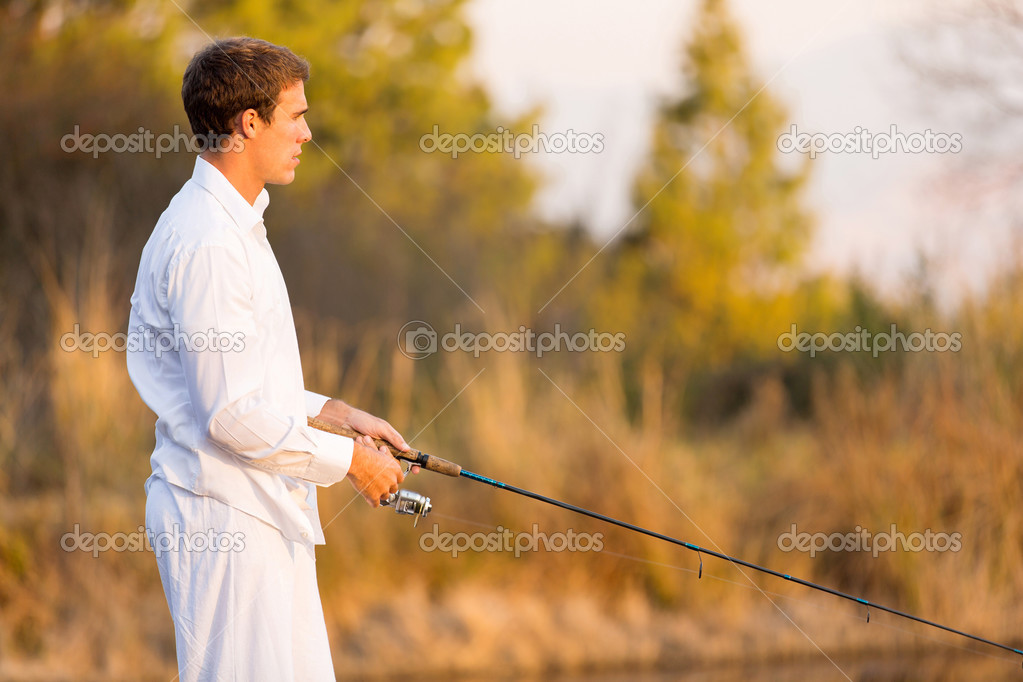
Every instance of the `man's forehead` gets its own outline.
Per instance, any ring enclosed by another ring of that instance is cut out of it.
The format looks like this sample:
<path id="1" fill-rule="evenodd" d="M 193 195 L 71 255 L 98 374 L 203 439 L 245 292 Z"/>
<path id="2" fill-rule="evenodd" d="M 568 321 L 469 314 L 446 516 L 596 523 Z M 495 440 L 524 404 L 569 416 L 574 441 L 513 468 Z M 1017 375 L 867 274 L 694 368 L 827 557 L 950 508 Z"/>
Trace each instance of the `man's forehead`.
<path id="1" fill-rule="evenodd" d="M 296 81 L 295 83 L 281 91 L 278 100 L 278 106 L 290 111 L 299 111 L 307 108 L 307 104 L 304 92 L 304 83 L 301 81 Z"/>

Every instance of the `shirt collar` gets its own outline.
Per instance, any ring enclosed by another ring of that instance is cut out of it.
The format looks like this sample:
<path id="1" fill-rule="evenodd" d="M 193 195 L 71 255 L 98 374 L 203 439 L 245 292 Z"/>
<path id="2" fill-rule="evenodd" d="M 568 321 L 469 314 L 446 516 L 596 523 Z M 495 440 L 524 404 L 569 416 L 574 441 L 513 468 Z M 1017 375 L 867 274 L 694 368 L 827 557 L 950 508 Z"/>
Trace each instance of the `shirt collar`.
<path id="1" fill-rule="evenodd" d="M 267 191 L 264 187 L 258 195 L 254 205 L 250 205 L 241 195 L 224 175 L 214 166 L 201 157 L 197 155 L 192 179 L 217 199 L 240 229 L 260 232 L 257 228 L 263 228 L 263 214 L 269 203 L 269 196 Z M 265 227 L 261 232 L 265 235 Z"/>

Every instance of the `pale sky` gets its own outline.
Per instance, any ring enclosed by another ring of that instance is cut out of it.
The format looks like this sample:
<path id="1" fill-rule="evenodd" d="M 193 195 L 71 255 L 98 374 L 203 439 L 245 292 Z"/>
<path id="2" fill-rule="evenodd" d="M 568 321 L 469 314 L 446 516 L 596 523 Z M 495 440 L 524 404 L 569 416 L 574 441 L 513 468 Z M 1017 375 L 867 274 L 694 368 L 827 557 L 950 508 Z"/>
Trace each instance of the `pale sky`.
<path id="1" fill-rule="evenodd" d="M 537 165 L 548 181 L 537 208 L 543 216 L 560 220 L 579 218 L 604 240 L 613 236 L 630 217 L 630 180 L 647 148 L 651 120 L 660 99 L 678 90 L 680 55 L 697 2 L 652 0 L 635 3 L 607 0 L 581 2 L 525 0 L 472 0 L 466 15 L 476 34 L 472 71 L 490 92 L 499 113 L 511 117 L 539 104 L 545 109 L 540 128 L 546 132 L 602 132 L 606 146 L 601 154 L 536 154 L 527 161 Z M 805 0 L 732 0 L 731 7 L 743 30 L 756 73 L 783 103 L 799 132 L 850 133 L 858 126 L 875 133 L 888 131 L 893 124 L 905 135 L 926 131 L 965 134 L 964 147 L 970 146 L 969 133 L 928 97 L 899 55 L 899 46 L 928 19 L 928 4 L 914 0 L 819 3 Z M 962 154 L 899 154 L 874 159 L 868 154 L 826 154 L 816 158 L 807 202 L 818 218 L 818 233 L 807 263 L 811 269 L 860 270 L 883 290 L 897 290 L 902 275 L 912 269 L 918 244 L 962 254 L 956 287 L 979 286 L 988 261 L 996 256 L 995 234 L 963 240 L 960 226 L 948 224 L 948 212 L 933 201 L 935 178 L 949 176 L 962 161 Z"/>

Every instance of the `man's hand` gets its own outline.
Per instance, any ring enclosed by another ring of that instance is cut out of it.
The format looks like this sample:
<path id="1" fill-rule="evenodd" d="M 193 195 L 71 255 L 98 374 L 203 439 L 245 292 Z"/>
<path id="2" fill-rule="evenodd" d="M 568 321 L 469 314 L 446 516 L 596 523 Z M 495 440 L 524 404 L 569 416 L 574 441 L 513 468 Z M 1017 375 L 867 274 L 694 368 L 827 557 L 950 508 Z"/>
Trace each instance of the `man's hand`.
<path id="1" fill-rule="evenodd" d="M 351 406 L 343 401 L 335 399 L 331 399 L 326 402 L 317 418 L 328 422 L 347 426 L 363 434 L 388 441 L 399 450 L 406 452 L 412 450 L 400 434 L 386 421 Z"/>
<path id="2" fill-rule="evenodd" d="M 331 399 L 326 402 L 317 418 L 328 422 L 347 426 L 367 436 L 355 440 L 352 462 L 347 477 L 372 507 L 378 507 L 383 499 L 396 490 L 405 477 L 397 460 L 383 447 L 377 449 L 371 438 L 384 439 L 400 450 L 407 452 L 412 450 L 400 434 L 386 421 L 351 406 L 341 400 Z M 409 471 L 414 474 L 420 472 L 420 467 L 414 464 Z M 395 471 L 399 474 L 396 480 L 394 476 Z"/>
<path id="3" fill-rule="evenodd" d="M 399 484 L 404 480 L 404 475 L 398 462 L 385 447 L 375 448 L 372 439 L 367 436 L 361 436 L 355 440 L 351 466 L 347 475 L 353 485 L 371 507 L 378 507 L 389 494 L 397 492 Z"/>

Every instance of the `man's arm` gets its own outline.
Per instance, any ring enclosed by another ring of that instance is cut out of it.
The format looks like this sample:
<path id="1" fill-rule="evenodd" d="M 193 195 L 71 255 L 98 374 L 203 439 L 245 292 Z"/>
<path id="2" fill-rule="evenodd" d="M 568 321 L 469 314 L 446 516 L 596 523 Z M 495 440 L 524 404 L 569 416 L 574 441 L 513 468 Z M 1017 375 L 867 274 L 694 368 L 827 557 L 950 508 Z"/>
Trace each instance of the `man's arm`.
<path id="1" fill-rule="evenodd" d="M 171 318 L 189 339 L 218 334 L 240 340 L 226 349 L 210 349 L 209 339 L 203 350 L 191 350 L 183 343 L 178 349 L 191 408 L 207 438 L 246 464 L 309 481 L 319 485 L 330 485 L 343 479 L 349 471 L 357 445 L 350 439 L 315 431 L 292 416 L 283 414 L 263 398 L 263 378 L 268 364 L 257 342 L 260 336 L 251 288 L 249 266 L 241 244 L 212 243 L 200 246 L 172 264 L 169 274 L 167 298 Z"/>

